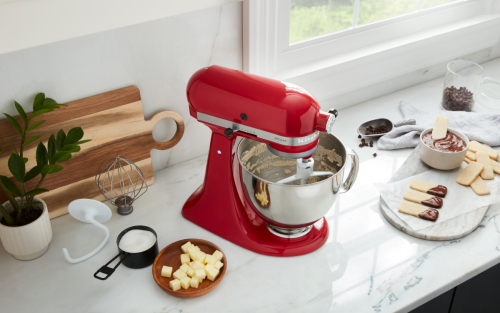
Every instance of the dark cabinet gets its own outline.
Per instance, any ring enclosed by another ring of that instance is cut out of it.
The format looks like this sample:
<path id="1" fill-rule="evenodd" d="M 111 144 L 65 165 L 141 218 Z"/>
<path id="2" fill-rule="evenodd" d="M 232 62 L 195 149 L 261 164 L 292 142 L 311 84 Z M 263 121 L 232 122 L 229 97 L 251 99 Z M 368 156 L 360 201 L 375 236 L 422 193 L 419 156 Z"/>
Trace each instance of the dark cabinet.
<path id="1" fill-rule="evenodd" d="M 458 286 L 433 299 L 419 307 L 411 311 L 411 313 L 500 313 L 500 301 L 498 301 L 500 294 L 500 264 L 497 265 L 472 278 Z"/>
<path id="2" fill-rule="evenodd" d="M 431 300 L 417 308 L 411 311 L 411 313 L 449 313 L 449 310 L 452 303 L 453 295 L 456 289 L 454 288 L 450 290 Z"/>
<path id="3" fill-rule="evenodd" d="M 499 299 L 500 295 L 500 264 L 499 264 L 474 277 L 460 285 L 457 286 L 450 313 L 469 313 L 473 312 L 484 313 L 496 313 L 500 312 L 500 303 Z"/>

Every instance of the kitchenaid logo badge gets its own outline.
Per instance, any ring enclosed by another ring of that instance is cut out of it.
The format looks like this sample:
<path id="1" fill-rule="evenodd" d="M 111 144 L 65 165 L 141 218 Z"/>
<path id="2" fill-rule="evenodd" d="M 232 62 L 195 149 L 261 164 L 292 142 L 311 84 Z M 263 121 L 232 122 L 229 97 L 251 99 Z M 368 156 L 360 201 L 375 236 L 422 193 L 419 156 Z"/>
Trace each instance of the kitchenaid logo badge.
<path id="1" fill-rule="evenodd" d="M 297 142 L 300 143 L 306 143 L 311 142 L 317 138 L 317 134 L 313 134 L 315 135 L 307 136 L 309 137 L 298 138 Z"/>

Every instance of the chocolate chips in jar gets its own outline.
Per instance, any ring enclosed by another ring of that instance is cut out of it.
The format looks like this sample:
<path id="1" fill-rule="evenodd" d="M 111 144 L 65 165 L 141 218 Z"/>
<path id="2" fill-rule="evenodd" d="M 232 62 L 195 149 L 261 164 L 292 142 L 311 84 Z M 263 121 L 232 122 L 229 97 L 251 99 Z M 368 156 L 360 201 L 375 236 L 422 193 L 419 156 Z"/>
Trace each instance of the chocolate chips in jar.
<path id="1" fill-rule="evenodd" d="M 461 87 L 457 89 L 456 87 L 452 86 L 450 87 L 446 87 L 443 92 L 443 96 L 442 105 L 443 109 L 451 111 L 466 111 L 468 112 L 472 111 L 474 99 L 473 101 L 473 93 L 465 87 Z"/>

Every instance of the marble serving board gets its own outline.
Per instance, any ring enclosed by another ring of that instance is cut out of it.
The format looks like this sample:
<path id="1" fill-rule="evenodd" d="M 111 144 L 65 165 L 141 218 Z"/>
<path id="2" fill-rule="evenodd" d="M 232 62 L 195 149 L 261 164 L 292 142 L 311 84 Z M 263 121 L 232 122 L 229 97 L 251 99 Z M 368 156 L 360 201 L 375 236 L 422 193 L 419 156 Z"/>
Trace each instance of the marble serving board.
<path id="1" fill-rule="evenodd" d="M 419 230 L 413 230 L 407 223 L 403 221 L 395 214 L 389 208 L 381 196 L 380 198 L 380 207 L 382 215 L 389 221 L 389 223 L 398 229 L 414 237 L 429 240 L 451 240 L 463 237 L 469 234 L 478 227 L 487 211 L 489 206 L 480 207 L 478 209 L 438 224 Z M 400 168 L 392 177 L 389 182 L 394 182 L 431 170 L 431 168 L 421 161 L 419 151 L 418 145 Z"/>

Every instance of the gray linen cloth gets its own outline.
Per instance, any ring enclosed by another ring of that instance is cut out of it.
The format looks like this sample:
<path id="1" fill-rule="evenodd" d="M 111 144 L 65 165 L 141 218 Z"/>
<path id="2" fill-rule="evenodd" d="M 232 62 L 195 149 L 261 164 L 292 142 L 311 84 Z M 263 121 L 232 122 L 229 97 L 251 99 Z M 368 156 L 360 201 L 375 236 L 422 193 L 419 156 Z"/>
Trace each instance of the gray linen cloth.
<path id="1" fill-rule="evenodd" d="M 393 130 L 380 138 L 377 143 L 378 148 L 382 150 L 389 150 L 413 147 L 418 145 L 421 132 L 429 128 L 433 127 L 435 117 L 439 115 L 448 117 L 449 121 L 449 128 L 457 130 L 461 132 L 471 140 L 475 140 L 490 146 L 500 146 L 500 114 L 449 111 L 443 110 L 428 112 L 420 111 L 410 104 L 401 100 L 399 107 L 402 114 L 405 120 L 412 119 L 416 119 L 416 125 L 410 125 L 398 127 L 394 127 Z"/>

